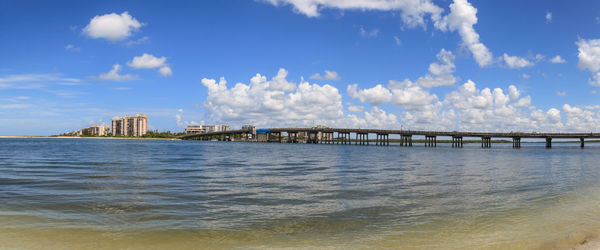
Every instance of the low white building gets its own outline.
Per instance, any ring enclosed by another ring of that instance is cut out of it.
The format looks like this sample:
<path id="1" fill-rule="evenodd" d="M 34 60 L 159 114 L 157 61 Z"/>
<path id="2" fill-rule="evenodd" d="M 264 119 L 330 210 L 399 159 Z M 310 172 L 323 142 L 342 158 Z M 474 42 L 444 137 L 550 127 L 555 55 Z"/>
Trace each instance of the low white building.
<path id="1" fill-rule="evenodd" d="M 186 134 L 196 134 L 207 133 L 216 132 L 229 131 L 229 126 L 227 125 L 189 125 L 191 126 L 187 126 L 185 130 Z"/>

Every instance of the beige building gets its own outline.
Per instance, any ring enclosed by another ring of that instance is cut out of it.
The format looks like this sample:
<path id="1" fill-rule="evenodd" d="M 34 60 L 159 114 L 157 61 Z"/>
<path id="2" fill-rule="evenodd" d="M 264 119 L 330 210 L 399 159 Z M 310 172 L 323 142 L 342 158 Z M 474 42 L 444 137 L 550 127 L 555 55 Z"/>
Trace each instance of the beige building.
<path id="1" fill-rule="evenodd" d="M 112 135 L 117 136 L 132 136 L 136 137 L 138 136 L 142 136 L 146 134 L 148 129 L 148 115 L 138 114 L 135 116 L 127 116 L 115 118 L 112 119 Z"/>
<path id="2" fill-rule="evenodd" d="M 202 125 L 191 125 L 186 127 L 185 132 L 187 134 L 197 134 L 204 133 L 204 130 Z"/>
<path id="3" fill-rule="evenodd" d="M 90 126 L 92 127 L 82 129 L 81 135 L 105 136 L 106 136 L 110 134 L 110 126 L 106 125 L 101 126 L 97 125 Z"/>

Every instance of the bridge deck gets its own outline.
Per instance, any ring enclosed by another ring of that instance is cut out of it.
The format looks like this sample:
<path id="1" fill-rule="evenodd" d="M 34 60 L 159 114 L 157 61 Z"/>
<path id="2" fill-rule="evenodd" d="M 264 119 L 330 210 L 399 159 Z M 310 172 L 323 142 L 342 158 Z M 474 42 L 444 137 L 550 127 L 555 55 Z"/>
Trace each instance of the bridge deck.
<path id="1" fill-rule="evenodd" d="M 270 128 L 268 133 L 296 133 L 300 132 L 315 133 L 319 132 L 328 133 L 346 133 L 369 134 L 383 134 L 387 135 L 391 134 L 406 135 L 433 136 L 462 137 L 466 137 L 517 138 L 600 138 L 600 133 L 542 133 L 532 132 L 528 133 L 524 132 L 462 132 L 454 131 L 450 132 L 446 131 L 429 131 L 407 130 L 366 129 L 346 128 L 295 128 Z M 191 139 L 199 137 L 240 134 L 249 134 L 253 131 L 239 129 L 241 130 L 234 130 L 197 134 L 188 135 L 180 137 L 182 139 Z"/>

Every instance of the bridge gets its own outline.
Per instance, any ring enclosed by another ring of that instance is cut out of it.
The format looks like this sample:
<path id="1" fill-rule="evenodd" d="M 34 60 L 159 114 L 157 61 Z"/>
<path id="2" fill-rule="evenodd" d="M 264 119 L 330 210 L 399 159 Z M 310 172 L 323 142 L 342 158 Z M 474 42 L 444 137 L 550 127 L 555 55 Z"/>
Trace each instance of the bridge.
<path id="1" fill-rule="evenodd" d="M 600 133 L 541 133 L 533 132 L 529 133 L 523 132 L 462 132 L 403 130 L 366 129 L 340 128 L 275 128 L 263 129 L 265 135 L 260 141 L 255 130 L 241 129 L 243 130 L 234 130 L 186 135 L 179 138 L 183 140 L 219 140 L 224 141 L 229 140 L 296 143 L 303 139 L 307 143 L 336 144 L 345 144 L 370 145 L 369 135 L 375 135 L 374 145 L 389 146 L 390 140 L 388 135 L 399 135 L 400 146 L 413 146 L 413 136 L 424 136 L 424 145 L 428 147 L 437 147 L 437 137 L 450 137 L 451 141 L 452 147 L 463 147 L 464 143 L 463 138 L 467 137 L 472 138 L 481 138 L 481 148 L 491 148 L 492 138 L 505 139 L 512 139 L 512 144 L 513 148 L 521 148 L 521 139 L 526 138 L 534 138 L 545 139 L 547 148 L 552 148 L 552 139 L 579 139 L 582 149 L 585 144 L 585 139 L 600 138 Z"/>

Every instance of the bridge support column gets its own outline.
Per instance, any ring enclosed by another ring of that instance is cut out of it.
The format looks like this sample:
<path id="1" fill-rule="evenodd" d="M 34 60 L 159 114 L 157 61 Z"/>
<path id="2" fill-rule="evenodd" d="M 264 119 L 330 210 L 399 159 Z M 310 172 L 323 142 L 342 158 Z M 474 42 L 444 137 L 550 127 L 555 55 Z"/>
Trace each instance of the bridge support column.
<path id="1" fill-rule="evenodd" d="M 491 137 L 483 137 L 481 138 L 482 142 L 482 148 L 491 148 Z"/>
<path id="2" fill-rule="evenodd" d="M 400 146 L 412 146 L 412 135 L 408 135 L 404 134 L 402 135 L 401 136 L 401 141 Z"/>
<path id="3" fill-rule="evenodd" d="M 452 145 L 453 149 L 454 147 L 458 148 L 458 147 L 462 148 L 463 146 L 463 137 L 457 136 L 453 136 L 452 139 Z"/>
<path id="4" fill-rule="evenodd" d="M 585 145 L 584 139 L 582 136 L 580 139 L 580 147 L 583 148 L 584 148 L 584 143 Z"/>
<path id="5" fill-rule="evenodd" d="M 550 137 L 546 137 L 546 148 L 551 148 L 552 146 L 552 138 Z"/>
<path id="6" fill-rule="evenodd" d="M 521 138 L 519 137 L 513 137 L 513 148 L 520 148 L 521 146 Z"/>
<path id="7" fill-rule="evenodd" d="M 437 145 L 437 137 L 435 136 L 425 136 L 425 147 L 436 147 Z"/>

